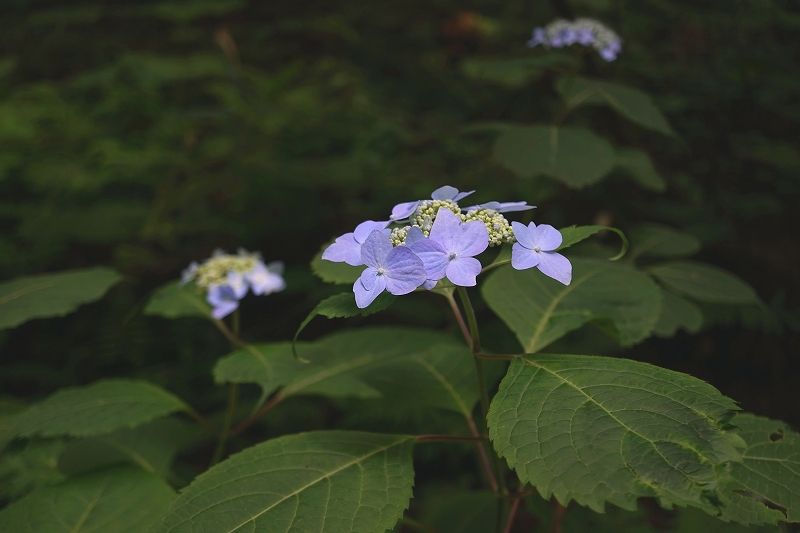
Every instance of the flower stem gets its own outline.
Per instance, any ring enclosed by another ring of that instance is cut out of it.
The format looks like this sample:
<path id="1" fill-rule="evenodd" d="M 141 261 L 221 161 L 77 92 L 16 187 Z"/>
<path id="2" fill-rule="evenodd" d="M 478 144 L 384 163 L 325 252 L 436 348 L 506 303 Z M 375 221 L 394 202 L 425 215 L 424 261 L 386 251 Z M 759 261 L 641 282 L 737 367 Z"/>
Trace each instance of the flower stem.
<path id="1" fill-rule="evenodd" d="M 476 441 L 480 442 L 488 439 L 488 437 L 484 435 L 463 436 L 451 435 L 443 435 L 431 434 L 429 435 L 420 435 L 416 436 L 417 442 L 447 442 L 456 441 L 471 442 Z"/>
<path id="2" fill-rule="evenodd" d="M 472 347 L 472 339 L 470 335 L 469 331 L 455 299 L 452 293 L 448 293 L 444 296 L 446 297 L 461 330 L 462 334 L 467 342 L 468 346 Z"/>
<path id="3" fill-rule="evenodd" d="M 226 442 L 231 432 L 231 428 L 236 407 L 238 395 L 238 383 L 231 383 L 229 387 L 229 393 L 226 412 L 222 430 L 220 434 L 209 466 L 214 466 L 220 459 L 223 453 Z"/>
<path id="4" fill-rule="evenodd" d="M 504 533 L 510 533 L 512 530 L 514 520 L 516 516 L 517 511 L 522 500 L 521 498 L 515 498 L 512 503 L 504 530 Z"/>
<path id="5" fill-rule="evenodd" d="M 466 313 L 469 326 L 469 330 L 472 341 L 472 345 L 471 346 L 473 353 L 481 353 L 478 326 L 474 310 L 465 287 L 458 287 L 458 292 Z"/>

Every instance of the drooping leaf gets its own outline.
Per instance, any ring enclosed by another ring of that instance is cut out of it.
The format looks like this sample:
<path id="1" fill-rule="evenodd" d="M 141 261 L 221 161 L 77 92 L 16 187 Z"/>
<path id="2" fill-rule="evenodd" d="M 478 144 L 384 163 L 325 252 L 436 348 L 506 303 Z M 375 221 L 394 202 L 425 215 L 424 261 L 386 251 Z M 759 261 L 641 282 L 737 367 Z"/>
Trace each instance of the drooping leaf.
<path id="1" fill-rule="evenodd" d="M 598 181 L 610 172 L 616 162 L 616 155 L 613 148 L 608 141 L 587 129 L 582 128 L 536 125 L 523 127 L 519 126 L 509 128 L 500 135 L 494 146 L 494 156 L 500 163 L 518 176 L 525 178 L 543 175 L 552 177 L 573 188 L 580 188 Z"/>
<path id="2" fill-rule="evenodd" d="M 303 321 L 296 332 L 293 341 L 293 354 L 297 359 L 297 354 L 294 346 L 301 331 L 318 315 L 326 316 L 328 318 L 346 318 L 359 315 L 366 316 L 379 312 L 387 308 L 395 301 L 396 297 L 386 292 L 381 293 L 368 307 L 362 309 L 357 306 L 355 300 L 354 293 L 350 292 L 332 296 L 319 303 Z"/>
<path id="3" fill-rule="evenodd" d="M 166 284 L 154 292 L 142 314 L 161 316 L 168 318 L 175 318 L 195 316 L 206 318 L 210 317 L 211 307 L 194 289 L 194 285 L 187 285 L 183 286 L 177 281 Z"/>
<path id="4" fill-rule="evenodd" d="M 249 448 L 214 467 L 200 476 L 179 495 L 155 533 L 214 533 L 247 531 L 251 533 L 264 533 L 294 531 L 301 533 L 349 533 L 354 531 L 381 532 L 393 527 L 407 506 L 411 496 L 414 475 L 411 454 L 415 439 L 408 436 L 339 431 L 317 431 L 277 438 Z"/>
<path id="5" fill-rule="evenodd" d="M 647 223 L 638 225 L 630 232 L 631 248 L 629 257 L 631 261 L 640 256 L 661 257 L 683 257 L 691 255 L 699 251 L 701 244 L 697 238 L 664 225 Z"/>
<path id="6" fill-rule="evenodd" d="M 685 260 L 659 264 L 648 268 L 648 272 L 652 274 L 665 286 L 678 293 L 702 302 L 736 304 L 757 304 L 759 301 L 754 289 L 736 276 L 720 268 L 711 265 Z"/>
<path id="7" fill-rule="evenodd" d="M 715 493 L 729 463 L 740 459 L 743 442 L 735 433 L 724 429 L 737 408 L 735 403 L 704 382 L 687 375 L 628 360 L 593 356 L 539 355 L 514 359 L 492 403 L 488 418 L 490 436 L 499 455 L 505 457 L 523 481 L 531 483 L 544 498 L 554 495 L 564 506 L 572 499 L 602 513 L 606 501 L 625 509 L 635 509 L 637 497 L 656 497 L 664 504 L 692 505 L 715 512 Z"/>
<path id="8" fill-rule="evenodd" d="M 309 362 L 303 363 L 292 359 L 290 343 L 258 345 L 238 351 L 220 360 L 215 367 L 214 374 L 216 382 L 258 383 L 267 396 L 281 386 L 280 396 L 319 394 L 336 397 L 383 397 L 412 406 L 433 406 L 469 415 L 478 399 L 470 353 L 465 346 L 449 337 L 422 329 L 400 328 L 362 328 L 334 334 L 315 342 L 298 344 L 300 355 Z"/>
<path id="9" fill-rule="evenodd" d="M 557 83 L 556 88 L 562 95 L 570 107 L 585 105 L 607 104 L 624 117 L 639 125 L 648 129 L 669 135 L 675 134 L 665 117 L 652 101 L 651 97 L 640 90 L 618 84 L 586 78 L 578 78 L 572 79 L 562 78 Z"/>
<path id="10" fill-rule="evenodd" d="M 174 497 L 174 491 L 161 478 L 138 469 L 125 467 L 105 470 L 71 479 L 60 485 L 36 490 L 0 512 L 0 531 L 22 533 L 148 533 L 150 529 L 160 518 Z"/>
<path id="11" fill-rule="evenodd" d="M 657 336 L 666 338 L 673 337 L 676 333 L 678 329 L 683 329 L 690 333 L 697 333 L 703 325 L 703 315 L 700 309 L 693 303 L 667 290 L 661 289 L 661 310 L 658 320 L 653 329 L 653 333 Z"/>
<path id="12" fill-rule="evenodd" d="M 722 486 L 723 511 L 722 518 L 748 525 L 774 524 L 779 521 L 800 522 L 800 434 L 795 432 L 785 423 L 743 412 L 733 419 L 732 424 L 741 428 L 741 436 L 747 444 L 741 463 L 733 463 L 731 472 L 733 481 Z"/>
<path id="13" fill-rule="evenodd" d="M 596 259 L 572 258 L 573 276 L 570 285 L 566 286 L 542 274 L 536 269 L 517 271 L 507 266 L 499 269 L 489 276 L 482 288 L 482 293 L 488 305 L 514 332 L 526 353 L 534 353 L 571 331 L 593 320 L 601 319 L 610 320 L 616 331 L 615 336 L 624 347 L 634 344 L 648 337 L 658 319 L 660 308 L 660 293 L 658 287 L 646 276 L 629 266 Z"/>
<path id="14" fill-rule="evenodd" d="M 461 64 L 462 72 L 468 77 L 476 80 L 487 81 L 510 87 L 520 87 L 539 77 L 550 67 L 557 65 L 571 66 L 577 61 L 573 55 L 550 52 L 546 55 L 507 60 L 479 59 L 465 59 Z"/>
<path id="15" fill-rule="evenodd" d="M 22 277 L 0 284 L 0 329 L 13 327 L 32 319 L 65 315 L 73 311 L 82 304 L 94 301 L 100 298 L 114 285 L 121 280 L 121 276 L 114 271 L 106 268 L 91 268 L 91 269 L 67 271 L 60 273 Z"/>
<path id="16" fill-rule="evenodd" d="M 196 442 L 203 436 L 202 431 L 196 424 L 174 418 L 166 418 L 152 421 L 132 429 L 121 429 L 109 434 L 69 442 L 58 458 L 58 469 L 70 476 L 108 466 L 127 463 L 137 466 L 145 471 L 167 477 L 176 454 L 185 447 Z"/>
<path id="17" fill-rule="evenodd" d="M 326 243 L 314 257 L 310 263 L 311 269 L 314 274 L 325 282 L 337 284 L 353 284 L 360 276 L 366 266 L 354 267 L 342 262 L 333 262 L 321 259 L 322 253 L 328 245 Z"/>
<path id="18" fill-rule="evenodd" d="M 130 428 L 175 412 L 189 410 L 183 401 L 161 388 L 147 382 L 127 379 L 109 379 L 99 381 L 87 386 L 62 389 L 28 408 L 13 419 L 11 431 L 16 436 L 42 436 L 46 437 L 63 435 L 86 437 L 104 434 L 125 427 Z"/>
<path id="19" fill-rule="evenodd" d="M 617 166 L 622 170 L 641 186 L 657 192 L 663 192 L 666 188 L 666 182 L 657 172 L 648 154 L 642 150 L 632 149 L 617 149 Z"/>
<path id="20" fill-rule="evenodd" d="M 590 226 L 572 226 L 560 229 L 559 231 L 562 235 L 562 243 L 556 250 L 560 251 L 586 239 L 591 236 L 601 231 L 611 231 L 619 235 L 622 241 L 622 247 L 620 251 L 616 256 L 608 258 L 610 260 L 615 260 L 619 259 L 625 255 L 628 249 L 628 240 L 624 233 L 616 228 L 605 226 L 592 225 Z"/>

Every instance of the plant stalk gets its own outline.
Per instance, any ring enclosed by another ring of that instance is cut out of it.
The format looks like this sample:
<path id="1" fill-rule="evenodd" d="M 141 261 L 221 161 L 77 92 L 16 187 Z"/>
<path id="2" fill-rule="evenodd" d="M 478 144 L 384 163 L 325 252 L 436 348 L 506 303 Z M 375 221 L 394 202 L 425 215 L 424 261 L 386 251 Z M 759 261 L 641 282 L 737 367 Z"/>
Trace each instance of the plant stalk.
<path id="1" fill-rule="evenodd" d="M 210 466 L 214 466 L 219 461 L 222 456 L 226 442 L 231 433 L 231 428 L 238 398 L 238 383 L 231 383 L 229 387 L 229 394 L 223 427 L 218 439 L 210 464 Z"/>

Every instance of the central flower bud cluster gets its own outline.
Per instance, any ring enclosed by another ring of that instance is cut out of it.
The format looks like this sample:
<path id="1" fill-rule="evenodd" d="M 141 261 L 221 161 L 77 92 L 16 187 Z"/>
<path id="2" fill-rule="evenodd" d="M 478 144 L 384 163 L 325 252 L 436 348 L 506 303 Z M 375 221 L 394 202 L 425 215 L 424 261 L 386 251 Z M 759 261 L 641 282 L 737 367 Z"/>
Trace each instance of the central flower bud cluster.
<path id="1" fill-rule="evenodd" d="M 426 200 L 422 201 L 410 218 L 411 225 L 419 227 L 427 238 L 428 237 L 437 213 L 442 208 L 448 209 L 457 215 L 461 215 L 461 209 L 453 200 Z"/>
<path id="2" fill-rule="evenodd" d="M 252 271 L 260 259 L 256 255 L 248 254 L 236 255 L 220 254 L 212 257 L 198 266 L 193 273 L 193 278 L 197 286 L 206 289 L 209 285 L 216 284 L 223 284 L 227 283 L 227 277 L 229 272 L 237 272 L 243 274 Z"/>
<path id="3" fill-rule="evenodd" d="M 512 227 L 506 218 L 500 213 L 492 209 L 478 209 L 459 215 L 464 223 L 474 220 L 478 220 L 484 222 L 489 235 L 489 246 L 496 246 L 505 243 L 512 243 L 516 242 Z"/>

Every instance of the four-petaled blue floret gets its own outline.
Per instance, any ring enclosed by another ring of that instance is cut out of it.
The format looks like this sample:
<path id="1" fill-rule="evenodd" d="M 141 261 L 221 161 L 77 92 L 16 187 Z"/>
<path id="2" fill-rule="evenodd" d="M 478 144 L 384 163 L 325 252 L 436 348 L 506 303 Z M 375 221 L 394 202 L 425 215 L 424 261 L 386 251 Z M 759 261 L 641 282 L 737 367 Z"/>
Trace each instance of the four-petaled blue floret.
<path id="1" fill-rule="evenodd" d="M 512 267 L 518 270 L 523 270 L 536 267 L 544 274 L 566 285 L 571 282 L 572 266 L 568 259 L 555 251 L 562 243 L 562 234 L 552 226 L 544 224 L 537 226 L 532 222 L 527 226 L 517 222 L 511 222 L 517 242 L 513 245 L 511 263 Z"/>
<path id="2" fill-rule="evenodd" d="M 411 293 L 426 280 L 426 271 L 421 259 L 407 247 L 393 247 L 388 236 L 379 230 L 374 230 L 367 238 L 361 248 L 362 261 L 367 267 L 353 285 L 356 303 L 359 308 L 365 308 L 374 301 L 377 296 L 385 290 L 394 295 L 401 295 Z"/>
<path id="3" fill-rule="evenodd" d="M 539 26 L 533 30 L 532 37 L 526 44 L 531 48 L 541 45 L 547 48 L 558 48 L 578 44 L 595 48 L 603 59 L 609 62 L 615 60 L 622 48 L 622 39 L 612 30 L 597 20 L 586 18 L 579 18 L 571 22 L 563 19 L 555 20 L 543 28 Z"/>
<path id="4" fill-rule="evenodd" d="M 384 221 L 379 222 L 368 220 L 358 225 L 352 233 L 347 233 L 337 238 L 334 243 L 327 247 L 322 255 L 322 259 L 334 262 L 344 262 L 352 266 L 359 266 L 364 264 L 361 254 L 361 250 L 362 246 L 372 231 L 376 230 L 383 231 L 388 236 L 390 230 L 386 229 L 390 222 Z"/>

